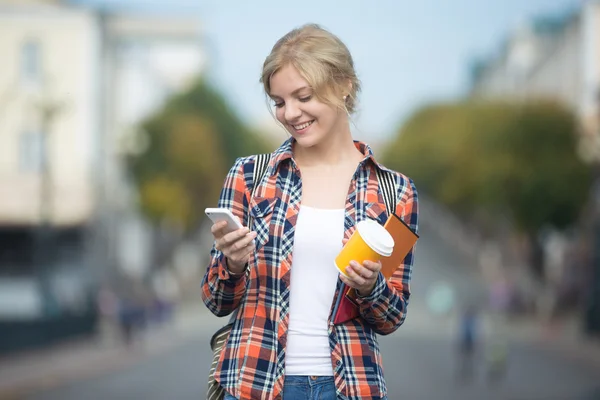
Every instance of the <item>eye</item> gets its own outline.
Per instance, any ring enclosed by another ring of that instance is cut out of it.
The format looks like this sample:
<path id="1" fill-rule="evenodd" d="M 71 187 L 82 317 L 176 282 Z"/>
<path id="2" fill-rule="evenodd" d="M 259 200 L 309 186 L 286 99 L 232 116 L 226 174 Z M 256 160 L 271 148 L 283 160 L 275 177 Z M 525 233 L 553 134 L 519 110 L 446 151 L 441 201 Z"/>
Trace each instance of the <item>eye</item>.
<path id="1" fill-rule="evenodd" d="M 307 96 L 305 97 L 304 97 L 298 99 L 302 102 L 307 102 L 311 100 L 312 96 Z"/>
<path id="2" fill-rule="evenodd" d="M 274 107 L 279 108 L 280 108 L 284 106 L 284 102 L 274 102 Z"/>

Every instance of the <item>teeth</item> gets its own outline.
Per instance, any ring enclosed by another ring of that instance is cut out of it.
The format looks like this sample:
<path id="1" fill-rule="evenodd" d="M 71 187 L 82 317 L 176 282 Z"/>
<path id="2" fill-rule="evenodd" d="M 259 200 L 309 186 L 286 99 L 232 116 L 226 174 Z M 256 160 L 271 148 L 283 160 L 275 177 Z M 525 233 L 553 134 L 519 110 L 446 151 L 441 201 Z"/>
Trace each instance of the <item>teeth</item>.
<path id="1" fill-rule="evenodd" d="M 294 125 L 293 127 L 297 130 L 301 130 L 306 128 L 312 124 L 314 122 L 312 121 L 299 125 Z"/>

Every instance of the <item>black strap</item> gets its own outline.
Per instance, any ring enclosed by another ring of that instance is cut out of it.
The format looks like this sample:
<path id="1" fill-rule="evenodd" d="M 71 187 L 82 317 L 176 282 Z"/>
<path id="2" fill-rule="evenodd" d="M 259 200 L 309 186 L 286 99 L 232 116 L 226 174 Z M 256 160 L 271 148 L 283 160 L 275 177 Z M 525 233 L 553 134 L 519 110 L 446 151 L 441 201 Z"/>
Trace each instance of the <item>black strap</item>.
<path id="1" fill-rule="evenodd" d="M 271 154 L 257 154 L 255 160 L 253 169 L 252 182 L 252 187 L 250 191 L 250 195 L 249 199 L 247 215 L 248 227 L 252 226 L 251 215 L 251 209 L 250 204 L 254 195 L 256 188 L 260 183 L 268 167 L 271 158 Z"/>
<path id="2" fill-rule="evenodd" d="M 395 212 L 397 201 L 397 195 L 396 182 L 394 174 L 390 171 L 380 169 L 376 167 L 376 173 L 379 184 L 385 204 L 388 217 Z"/>
<path id="3" fill-rule="evenodd" d="M 248 203 L 247 214 L 247 226 L 250 228 L 252 224 L 251 209 L 250 205 L 255 192 L 257 187 L 260 183 L 268 167 L 271 158 L 271 154 L 257 154 L 255 160 L 253 169 L 252 182 L 252 187 L 250 191 L 250 195 Z M 229 324 L 233 323 L 237 317 L 240 307 L 238 306 L 231 315 L 229 320 Z M 247 268 L 245 273 L 249 273 L 250 270 Z"/>

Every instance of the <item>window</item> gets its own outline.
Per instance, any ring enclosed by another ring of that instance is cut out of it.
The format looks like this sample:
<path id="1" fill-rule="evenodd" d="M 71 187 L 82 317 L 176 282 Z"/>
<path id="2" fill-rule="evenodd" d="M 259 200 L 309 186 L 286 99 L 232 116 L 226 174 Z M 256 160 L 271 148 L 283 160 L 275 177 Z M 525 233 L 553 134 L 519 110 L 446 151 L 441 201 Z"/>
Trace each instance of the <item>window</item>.
<path id="1" fill-rule="evenodd" d="M 40 172 L 42 165 L 44 138 L 43 134 L 39 132 L 25 132 L 20 136 L 19 151 L 19 167 L 22 172 Z"/>
<path id="2" fill-rule="evenodd" d="M 25 84 L 36 84 L 40 82 L 41 78 L 41 51 L 39 43 L 36 41 L 31 40 L 24 43 L 21 49 L 21 72 L 22 82 Z"/>

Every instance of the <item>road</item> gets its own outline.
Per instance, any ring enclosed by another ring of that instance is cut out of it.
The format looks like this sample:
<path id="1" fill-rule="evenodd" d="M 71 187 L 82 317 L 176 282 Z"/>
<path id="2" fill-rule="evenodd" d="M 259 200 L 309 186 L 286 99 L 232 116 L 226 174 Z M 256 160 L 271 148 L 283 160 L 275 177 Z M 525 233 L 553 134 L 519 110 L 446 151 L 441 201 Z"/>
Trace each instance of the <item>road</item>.
<path id="1" fill-rule="evenodd" d="M 426 306 L 431 287 L 442 280 L 453 287 L 460 299 L 483 299 L 485 289 L 472 266 L 433 234 L 422 232 L 418 247 L 412 287 L 413 294 L 406 323 L 397 333 L 380 339 L 389 391 L 389 399 L 428 400 L 434 399 L 573 400 L 600 399 L 600 369 L 597 364 L 515 335 L 509 335 L 509 368 L 504 380 L 494 385 L 489 384 L 483 367 L 478 368 L 474 380 L 465 384 L 456 379 L 455 315 L 437 316 L 431 314 Z M 199 399 L 204 397 L 210 354 L 207 338 L 223 322 L 205 312 L 191 325 L 189 338 L 166 351 L 146 358 L 137 363 L 97 376 L 45 390 L 27 398 L 34 400 L 115 399 Z"/>

